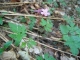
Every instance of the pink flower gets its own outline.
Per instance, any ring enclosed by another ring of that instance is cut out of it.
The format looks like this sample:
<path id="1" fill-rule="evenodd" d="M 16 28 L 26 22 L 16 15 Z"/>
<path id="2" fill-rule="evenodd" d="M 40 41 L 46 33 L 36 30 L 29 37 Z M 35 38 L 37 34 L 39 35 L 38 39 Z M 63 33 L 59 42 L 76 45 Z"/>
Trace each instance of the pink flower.
<path id="1" fill-rule="evenodd" d="M 49 10 L 47 7 L 46 9 L 42 9 L 41 14 L 45 16 L 49 16 L 51 14 L 48 12 Z"/>

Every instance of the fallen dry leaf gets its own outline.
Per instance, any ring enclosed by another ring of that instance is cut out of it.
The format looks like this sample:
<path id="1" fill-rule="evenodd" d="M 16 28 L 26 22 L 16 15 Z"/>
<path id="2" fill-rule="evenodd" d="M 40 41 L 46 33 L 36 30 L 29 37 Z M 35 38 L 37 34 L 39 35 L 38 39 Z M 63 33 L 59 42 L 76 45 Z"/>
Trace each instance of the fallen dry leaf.
<path id="1" fill-rule="evenodd" d="M 7 51 L 3 52 L 3 53 L 1 57 L 2 60 L 17 60 L 16 55 L 14 51 L 10 51 L 6 52 Z"/>

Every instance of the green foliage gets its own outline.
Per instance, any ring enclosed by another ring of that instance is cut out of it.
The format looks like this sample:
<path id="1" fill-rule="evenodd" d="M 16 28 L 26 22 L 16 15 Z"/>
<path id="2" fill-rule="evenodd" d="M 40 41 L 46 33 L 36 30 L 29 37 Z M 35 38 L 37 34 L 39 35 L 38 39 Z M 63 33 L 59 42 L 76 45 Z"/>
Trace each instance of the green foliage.
<path id="1" fill-rule="evenodd" d="M 54 4 L 54 7 L 58 7 L 58 5 L 56 1 L 57 0 L 45 0 L 47 1 L 42 3 L 45 4 L 45 3 L 50 4 Z"/>
<path id="2" fill-rule="evenodd" d="M 80 49 L 80 41 L 77 41 L 77 39 L 79 40 L 80 39 L 80 37 L 77 37 L 77 36 L 67 36 L 67 39 L 65 38 L 66 39 L 65 45 L 66 45 L 70 47 L 70 50 L 74 55 L 77 55 L 79 53 L 79 50 L 78 49 Z M 76 39 L 76 38 L 78 38 Z M 69 39 L 69 40 L 68 39 Z"/>
<path id="3" fill-rule="evenodd" d="M 49 4 L 53 3 L 54 5 L 54 7 L 58 7 L 57 1 L 55 0 L 47 0 L 45 1 Z M 59 2 L 63 7 L 67 6 L 66 2 L 64 1 L 66 0 L 59 0 Z"/>
<path id="4" fill-rule="evenodd" d="M 0 17 L 0 25 L 3 25 L 3 19 L 4 18 Z"/>
<path id="5" fill-rule="evenodd" d="M 0 54 L 2 54 L 12 43 L 13 42 L 9 41 L 5 43 L 1 49 L 0 47 Z"/>
<path id="6" fill-rule="evenodd" d="M 0 56 L 4 51 L 4 49 L 2 48 L 0 48 Z"/>
<path id="7" fill-rule="evenodd" d="M 77 7 L 76 10 L 79 14 L 80 12 L 80 7 Z"/>
<path id="8" fill-rule="evenodd" d="M 6 50 L 12 43 L 12 41 L 10 41 L 6 42 L 3 46 L 3 49 Z"/>
<path id="9" fill-rule="evenodd" d="M 68 34 L 69 30 L 67 26 L 63 25 L 60 25 L 60 29 L 62 34 Z"/>
<path id="10" fill-rule="evenodd" d="M 53 1 L 54 0 L 46 0 L 50 5 Z"/>
<path id="11" fill-rule="evenodd" d="M 41 19 L 41 20 L 40 24 L 45 28 L 43 29 L 47 31 L 45 32 L 51 32 L 52 31 L 53 23 L 52 24 L 51 20 L 47 19 L 48 20 Z"/>
<path id="12" fill-rule="evenodd" d="M 25 23 L 26 21 L 25 17 L 24 16 L 20 16 L 20 20 L 21 18 L 20 22 Z"/>
<path id="13" fill-rule="evenodd" d="M 29 38 L 29 41 L 28 39 L 27 44 L 28 48 L 30 48 L 38 44 L 31 38 Z"/>
<path id="14" fill-rule="evenodd" d="M 54 6 L 54 7 L 58 7 L 58 5 L 56 1 L 57 0 L 47 0 L 45 1 L 49 4 L 52 4 L 53 2 Z"/>
<path id="15" fill-rule="evenodd" d="M 77 7 L 76 10 L 79 17 L 80 17 L 80 7 Z"/>
<path id="16" fill-rule="evenodd" d="M 67 24 L 68 25 L 62 24 L 64 25 L 60 25 L 60 29 L 62 34 L 63 34 L 63 40 L 65 40 L 65 45 L 69 46 L 70 47 L 70 51 L 75 55 L 77 55 L 79 53 L 80 45 L 80 30 L 78 26 L 77 27 L 73 21 L 74 21 L 74 18 L 65 16 L 64 19 L 66 20 Z M 74 49 L 74 47 L 75 47 L 75 48 Z"/>
<path id="17" fill-rule="evenodd" d="M 58 5 L 56 1 L 54 1 L 54 7 L 58 7 Z"/>
<path id="18" fill-rule="evenodd" d="M 19 47 L 24 48 L 26 47 L 27 44 L 28 48 L 32 48 L 32 47 L 37 45 L 37 43 L 31 38 L 29 38 L 28 41 L 21 42 L 21 46 Z"/>
<path id="19" fill-rule="evenodd" d="M 15 40 L 15 45 L 18 46 L 22 39 L 22 38 L 26 36 L 25 32 L 26 34 L 26 26 L 24 25 L 22 25 L 14 23 L 9 23 L 10 30 L 14 33 L 13 34 L 8 35 Z"/>
<path id="20" fill-rule="evenodd" d="M 39 60 L 44 60 L 42 56 L 37 56 L 36 59 Z"/>
<path id="21" fill-rule="evenodd" d="M 32 30 L 35 25 L 36 20 L 35 17 L 29 17 L 30 21 L 28 24 L 29 24 L 29 29 Z"/>
<path id="22" fill-rule="evenodd" d="M 54 8 L 50 8 L 49 10 L 50 14 L 53 14 L 53 11 L 56 9 Z"/>
<path id="23" fill-rule="evenodd" d="M 59 0 L 62 6 L 64 6 L 64 7 L 68 5 L 66 3 L 65 0 Z"/>
<path id="24" fill-rule="evenodd" d="M 25 48 L 26 46 L 26 42 L 22 42 L 21 46 L 19 47 L 21 48 Z"/>
<path id="25" fill-rule="evenodd" d="M 37 56 L 37 60 L 57 60 L 52 56 L 50 56 L 47 52 L 46 54 L 45 52 L 44 57 L 40 56 Z"/>
<path id="26" fill-rule="evenodd" d="M 71 24 L 69 23 L 74 24 L 73 21 L 74 23 L 74 17 L 70 17 L 66 15 L 64 15 L 63 18 L 68 24 Z"/>

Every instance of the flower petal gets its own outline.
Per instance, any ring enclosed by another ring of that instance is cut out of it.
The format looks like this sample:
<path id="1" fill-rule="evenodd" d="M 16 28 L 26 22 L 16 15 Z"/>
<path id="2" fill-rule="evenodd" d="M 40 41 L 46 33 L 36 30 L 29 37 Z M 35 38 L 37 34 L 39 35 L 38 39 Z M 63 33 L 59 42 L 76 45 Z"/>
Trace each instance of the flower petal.
<path id="1" fill-rule="evenodd" d="M 41 12 L 42 16 L 44 13 L 45 12 Z"/>
<path id="2" fill-rule="evenodd" d="M 49 11 L 47 14 L 48 15 L 50 15 Z"/>
<path id="3" fill-rule="evenodd" d="M 41 14 L 45 16 L 49 16 L 51 14 L 47 11 L 50 9 L 45 8 L 47 9 L 42 9 L 42 10 Z"/>
<path id="4" fill-rule="evenodd" d="M 48 16 L 46 12 L 44 15 L 44 16 Z"/>

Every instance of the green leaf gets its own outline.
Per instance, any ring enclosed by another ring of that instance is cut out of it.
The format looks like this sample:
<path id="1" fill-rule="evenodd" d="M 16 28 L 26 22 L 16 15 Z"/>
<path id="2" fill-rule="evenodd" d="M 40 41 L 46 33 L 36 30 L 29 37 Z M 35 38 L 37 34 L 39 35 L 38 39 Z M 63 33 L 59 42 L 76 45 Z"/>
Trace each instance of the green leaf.
<path id="1" fill-rule="evenodd" d="M 66 40 L 65 45 L 69 46 L 70 47 L 70 51 L 75 55 L 77 55 L 79 52 L 78 48 L 79 50 L 80 48 L 80 37 L 76 36 L 71 36 L 65 35 L 64 34 L 63 39 Z"/>
<path id="2" fill-rule="evenodd" d="M 51 15 L 55 9 L 56 8 L 50 8 L 49 11 Z"/>
<path id="3" fill-rule="evenodd" d="M 15 23 L 11 22 L 13 23 L 9 22 L 9 26 L 11 31 L 15 33 L 25 33 L 26 31 L 26 26 L 24 25 L 19 24 Z"/>
<path id="4" fill-rule="evenodd" d="M 78 28 L 75 32 L 75 33 L 80 35 L 80 29 Z"/>
<path id="5" fill-rule="evenodd" d="M 27 40 L 27 44 L 28 48 L 30 48 L 38 44 L 31 38 L 30 37 L 28 42 Z"/>
<path id="6" fill-rule="evenodd" d="M 52 0 L 45 0 L 49 3 L 52 3 L 54 1 Z"/>
<path id="7" fill-rule="evenodd" d="M 65 25 L 60 25 L 60 30 L 62 34 L 68 34 L 69 30 L 68 29 Z"/>
<path id="8" fill-rule="evenodd" d="M 64 2 L 60 3 L 63 5 L 61 6 L 65 6 L 64 7 L 68 5 Z"/>
<path id="9" fill-rule="evenodd" d="M 47 31 L 51 32 L 52 31 L 51 28 L 50 28 L 46 26 L 43 28 Z"/>
<path id="10" fill-rule="evenodd" d="M 50 28 L 54 27 L 53 26 L 53 25 L 52 21 L 48 19 L 47 22 L 47 24 L 46 25 Z"/>
<path id="11" fill-rule="evenodd" d="M 12 41 L 10 41 L 6 42 L 3 46 L 3 49 L 6 50 L 12 43 Z"/>
<path id="12" fill-rule="evenodd" d="M 0 19 L 0 25 L 3 25 L 3 20 L 1 16 Z"/>
<path id="13" fill-rule="evenodd" d="M 65 46 L 66 45 L 70 47 L 70 51 L 75 55 L 76 55 L 80 52 L 79 51 L 78 49 L 80 48 L 80 41 L 75 41 L 80 38 L 77 37 L 76 35 L 75 38 L 72 36 L 68 37 L 71 38 L 65 42 Z M 65 39 L 66 39 L 66 38 L 65 37 Z"/>
<path id="14" fill-rule="evenodd" d="M 67 24 L 68 25 L 60 25 L 60 29 L 62 34 L 63 34 L 63 38 L 62 36 L 63 40 L 65 40 L 65 45 L 69 46 L 70 48 L 70 52 L 71 50 L 72 54 L 77 55 L 79 53 L 80 45 L 80 30 L 78 26 L 74 23 L 74 18 L 72 17 L 68 17 L 66 14 L 63 18 L 66 20 Z"/>
<path id="15" fill-rule="evenodd" d="M 52 56 L 51 56 L 47 53 L 45 54 L 44 55 L 44 59 L 47 60 L 57 60 Z"/>
<path id="16" fill-rule="evenodd" d="M 24 48 L 26 47 L 26 42 L 22 42 L 21 46 L 19 47 Z"/>
<path id="17" fill-rule="evenodd" d="M 69 25 L 72 27 L 76 26 L 74 25 L 76 24 L 72 22 L 71 21 Z"/>
<path id="18" fill-rule="evenodd" d="M 43 60 L 43 57 L 41 56 L 37 56 L 36 59 L 39 60 Z"/>
<path id="19" fill-rule="evenodd" d="M 77 7 L 76 10 L 80 15 L 80 7 Z"/>
<path id="20" fill-rule="evenodd" d="M 2 48 L 0 48 L 0 53 L 1 55 L 4 51 L 5 50 L 12 44 L 12 41 L 9 41 L 5 43 L 4 44 Z"/>
<path id="21" fill-rule="evenodd" d="M 53 56 L 49 56 L 48 60 L 56 60 Z"/>
<path id="22" fill-rule="evenodd" d="M 24 25 L 13 23 L 9 23 L 10 30 L 15 33 L 8 35 L 15 40 L 15 45 L 18 46 L 22 39 L 22 38 L 26 36 L 25 32 L 26 34 L 26 26 Z"/>
<path id="23" fill-rule="evenodd" d="M 71 38 L 72 38 L 74 42 L 80 42 L 80 37 L 77 35 L 72 35 Z"/>
<path id="24" fill-rule="evenodd" d="M 56 7 L 58 7 L 58 5 L 56 1 L 54 3 L 55 8 Z"/>
<path id="25" fill-rule="evenodd" d="M 68 35 L 63 35 L 63 40 L 67 41 L 71 39 L 70 38 Z"/>
<path id="26" fill-rule="evenodd" d="M 70 17 L 70 16 L 65 15 L 64 14 L 63 19 L 69 24 L 73 23 L 74 19 L 74 17 Z"/>
<path id="27" fill-rule="evenodd" d="M 52 56 L 50 56 L 47 52 L 46 54 L 45 52 L 44 57 L 40 56 L 37 56 L 37 60 L 57 60 Z"/>
<path id="28" fill-rule="evenodd" d="M 62 6 L 67 6 L 66 2 L 64 1 L 66 0 L 59 0 Z"/>
<path id="29" fill-rule="evenodd" d="M 4 49 L 2 48 L 0 48 L 0 56 L 4 51 Z"/>
<path id="30" fill-rule="evenodd" d="M 68 26 L 70 27 L 67 29 L 69 29 L 71 34 L 73 33 L 77 33 L 75 32 L 79 29 L 78 26 L 70 26 L 72 27 Z"/>
<path id="31" fill-rule="evenodd" d="M 46 19 L 45 21 L 42 17 L 40 24 L 43 26 L 45 26 L 47 24 Z"/>
<path id="32" fill-rule="evenodd" d="M 59 0 L 60 2 L 64 2 L 64 0 Z"/>
<path id="33" fill-rule="evenodd" d="M 22 38 L 26 36 L 26 34 L 22 34 L 18 33 L 19 34 L 10 34 L 9 36 L 15 40 L 15 44 L 17 47 L 20 43 L 22 39 Z"/>
<path id="34" fill-rule="evenodd" d="M 1 55 L 4 51 L 5 50 L 12 44 L 12 41 L 9 41 L 5 43 L 4 44 L 2 48 L 0 48 L 0 53 Z"/>
<path id="35" fill-rule="evenodd" d="M 49 56 L 49 54 L 47 53 L 44 54 L 44 59 L 47 60 L 48 60 Z"/>
<path id="36" fill-rule="evenodd" d="M 25 23 L 26 21 L 25 17 L 24 16 L 20 16 L 20 20 L 21 18 L 20 22 Z"/>
<path id="37" fill-rule="evenodd" d="M 36 19 L 35 17 L 29 17 L 30 21 L 28 24 L 29 24 L 29 29 L 32 30 L 35 25 Z"/>
<path id="38" fill-rule="evenodd" d="M 44 30 L 48 31 L 46 32 L 51 32 L 52 30 L 53 25 L 51 21 L 52 20 L 47 19 L 47 20 L 42 19 L 40 23 L 44 28 Z"/>
<path id="39" fill-rule="evenodd" d="M 71 46 L 70 49 L 70 50 L 72 53 L 72 54 L 76 55 L 80 52 L 79 51 L 75 46 Z"/>

